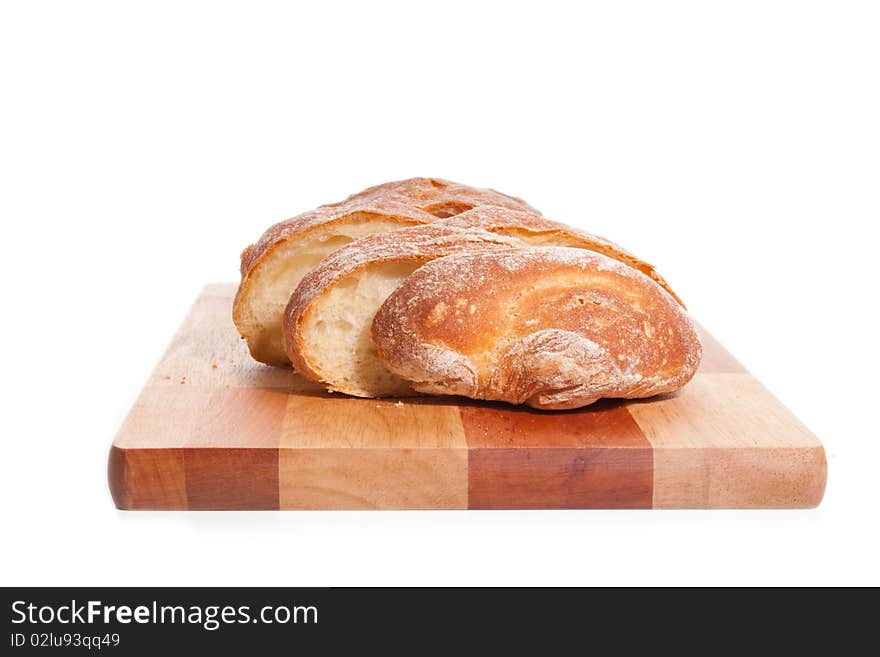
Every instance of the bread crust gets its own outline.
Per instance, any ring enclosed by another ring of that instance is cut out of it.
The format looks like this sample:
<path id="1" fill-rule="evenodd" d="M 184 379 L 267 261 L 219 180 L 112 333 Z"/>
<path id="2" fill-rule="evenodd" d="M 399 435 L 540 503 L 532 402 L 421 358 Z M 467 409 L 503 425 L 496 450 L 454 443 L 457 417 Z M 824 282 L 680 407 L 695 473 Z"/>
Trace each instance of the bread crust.
<path id="1" fill-rule="evenodd" d="M 540 215 L 511 211 L 499 208 L 479 208 L 472 211 L 463 213 L 441 222 L 446 226 L 467 228 L 478 227 L 491 232 L 515 238 L 529 245 L 558 246 L 566 246 L 585 249 L 596 252 L 621 262 L 641 272 L 656 282 L 684 308 L 684 303 L 659 273 L 654 266 L 633 255 L 619 245 L 605 238 L 569 226 L 565 224 L 547 219 Z"/>
<path id="2" fill-rule="evenodd" d="M 620 261 L 589 250 L 560 247 L 535 247 L 477 254 L 464 253 L 433 260 L 417 270 L 391 294 L 373 318 L 372 337 L 382 362 L 395 374 L 412 382 L 414 390 L 434 394 L 452 394 L 548 409 L 578 408 L 604 397 L 639 398 L 674 391 L 686 384 L 697 370 L 703 352 L 693 322 L 680 304 L 652 278 Z"/>
<path id="3" fill-rule="evenodd" d="M 523 210 L 537 215 L 539 212 L 520 199 L 489 189 L 480 189 L 437 178 L 414 178 L 382 184 L 368 188 L 340 202 L 326 205 L 274 225 L 267 229 L 255 244 L 249 246 L 242 251 L 240 265 L 241 281 L 233 303 L 233 320 L 241 335 L 247 340 L 253 357 L 272 365 L 288 365 L 261 352 L 258 346 L 260 342 L 255 334 L 260 329 L 251 325 L 248 314 L 254 283 L 261 267 L 276 250 L 287 244 L 304 239 L 314 230 L 340 222 L 359 223 L 378 219 L 404 227 L 432 222 L 440 218 L 445 218 L 481 205 L 489 204 Z"/>
<path id="4" fill-rule="evenodd" d="M 369 391 L 347 386 L 344 382 L 331 380 L 309 357 L 309 344 L 304 335 L 304 324 L 322 299 L 328 296 L 333 286 L 350 277 L 356 276 L 370 265 L 411 262 L 420 265 L 434 259 L 458 252 L 472 250 L 513 249 L 523 245 L 517 239 L 501 236 L 475 227 L 447 226 L 444 221 L 427 225 L 415 226 L 388 233 L 371 235 L 352 242 L 330 255 L 305 276 L 290 298 L 284 314 L 283 325 L 285 348 L 295 369 L 308 378 L 326 384 L 331 390 L 359 396 L 372 396 Z"/>

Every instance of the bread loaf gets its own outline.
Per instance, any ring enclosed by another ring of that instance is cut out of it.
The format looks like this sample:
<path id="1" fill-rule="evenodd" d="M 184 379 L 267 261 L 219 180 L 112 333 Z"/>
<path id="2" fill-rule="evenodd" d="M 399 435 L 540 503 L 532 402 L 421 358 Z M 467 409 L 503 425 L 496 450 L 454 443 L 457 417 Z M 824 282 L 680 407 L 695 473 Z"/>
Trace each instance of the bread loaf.
<path id="1" fill-rule="evenodd" d="M 639 398 L 677 390 L 693 377 L 701 358 L 701 346 L 694 325 L 685 311 L 661 286 L 639 271 L 607 256 L 581 249 L 547 247 L 457 254 L 434 260 L 417 270 L 389 296 L 375 315 L 370 333 L 384 366 L 423 393 L 459 395 L 526 405 L 542 409 L 567 409 L 587 405 L 603 397 Z"/>
<path id="2" fill-rule="evenodd" d="M 633 263 L 665 285 L 653 269 L 608 241 L 545 219 L 528 212 L 484 205 L 449 219 L 360 239 L 338 250 L 305 276 L 291 297 L 284 316 L 283 328 L 287 353 L 297 370 L 305 376 L 325 384 L 329 389 L 359 396 L 373 397 L 415 394 L 410 384 L 387 370 L 378 357 L 370 336 L 370 327 L 374 314 L 392 291 L 424 263 L 455 253 L 520 248 L 528 244 L 552 244 L 592 249 L 617 256 L 626 263 Z"/>
<path id="3" fill-rule="evenodd" d="M 347 243 L 364 236 L 449 217 L 483 204 L 491 204 L 539 213 L 523 201 L 491 190 L 479 189 L 443 180 L 430 178 L 413 178 L 372 187 L 335 204 L 326 205 L 270 227 L 255 244 L 247 247 L 241 255 L 241 282 L 233 304 L 233 320 L 255 359 L 271 365 L 289 365 L 282 338 L 281 319 L 290 295 L 306 273 L 326 256 Z"/>

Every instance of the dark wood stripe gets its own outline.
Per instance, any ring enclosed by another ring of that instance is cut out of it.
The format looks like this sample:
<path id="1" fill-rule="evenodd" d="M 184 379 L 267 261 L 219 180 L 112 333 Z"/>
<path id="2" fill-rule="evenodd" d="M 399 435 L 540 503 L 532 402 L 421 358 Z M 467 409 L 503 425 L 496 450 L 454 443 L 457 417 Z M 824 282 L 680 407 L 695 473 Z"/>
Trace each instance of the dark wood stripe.
<path id="1" fill-rule="evenodd" d="M 546 449 L 487 449 L 471 450 L 469 459 L 469 509 L 599 509 L 650 508 L 652 501 L 652 455 L 650 449 L 630 448 L 550 448 Z"/>
<path id="2" fill-rule="evenodd" d="M 194 510 L 212 510 L 279 509 L 279 485 L 278 474 L 279 452 L 278 448 L 186 448 L 184 452 L 185 478 L 188 507 Z"/>
<path id="3" fill-rule="evenodd" d="M 116 506 L 121 509 L 162 510 L 183 510 L 187 508 L 184 469 L 183 449 L 124 449 L 113 446 L 110 451 L 108 462 L 108 478 L 112 497 Z"/>
<path id="4" fill-rule="evenodd" d="M 583 409 L 563 412 L 541 412 L 525 408 L 475 404 L 463 406 L 460 410 L 469 450 L 469 509 L 607 508 L 651 508 L 653 492 L 653 456 L 650 444 L 622 402 L 604 401 Z"/>

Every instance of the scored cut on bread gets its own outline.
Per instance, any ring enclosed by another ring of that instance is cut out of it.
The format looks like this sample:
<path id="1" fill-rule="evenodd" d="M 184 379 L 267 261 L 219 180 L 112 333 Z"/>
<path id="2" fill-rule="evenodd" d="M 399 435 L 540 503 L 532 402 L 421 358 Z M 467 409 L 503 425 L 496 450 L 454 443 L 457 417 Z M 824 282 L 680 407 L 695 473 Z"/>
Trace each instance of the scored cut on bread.
<path id="1" fill-rule="evenodd" d="M 370 327 L 375 313 L 388 296 L 416 270 L 429 261 L 459 252 L 476 251 L 481 252 L 520 248 L 528 244 L 553 244 L 593 250 L 617 256 L 626 267 L 633 263 L 665 284 L 652 268 L 609 241 L 526 212 L 497 207 L 483 206 L 428 225 L 416 226 L 360 239 L 335 252 L 307 274 L 292 295 L 284 315 L 283 328 L 286 350 L 295 368 L 308 378 L 324 383 L 328 389 L 362 397 L 400 396 L 416 394 L 411 385 L 387 369 L 379 358 L 370 336 Z"/>
<path id="2" fill-rule="evenodd" d="M 326 205 L 270 227 L 256 242 L 241 253 L 241 281 L 233 305 L 233 320 L 241 336 L 246 339 L 251 355 L 258 361 L 277 366 L 289 365 L 290 361 L 284 349 L 281 324 L 283 312 L 291 294 L 305 274 L 325 257 L 349 242 L 368 235 L 447 218 L 485 204 L 512 208 L 539 215 L 538 211 L 520 199 L 487 189 L 480 189 L 436 178 L 414 178 L 371 187 L 338 203 Z"/>
<path id="3" fill-rule="evenodd" d="M 563 246 L 587 249 L 610 257 L 638 270 L 653 280 L 671 295 L 681 306 L 686 307 L 680 298 L 659 273 L 654 266 L 633 255 L 617 244 L 605 238 L 573 228 L 562 223 L 548 220 L 539 215 L 534 216 L 489 208 L 482 212 L 476 211 L 462 213 L 444 221 L 444 225 L 451 226 L 472 227 L 476 226 L 494 233 L 511 237 L 531 246 Z"/>
<path id="4" fill-rule="evenodd" d="M 437 259 L 419 268 L 389 296 L 375 315 L 370 334 L 384 365 L 419 392 L 456 395 L 528 405 L 540 409 L 569 409 L 587 405 L 603 397 L 640 398 L 678 390 L 694 376 L 703 351 L 694 324 L 683 307 L 655 281 L 628 265 L 593 251 L 561 247 L 534 247 L 485 253 L 460 253 Z"/>

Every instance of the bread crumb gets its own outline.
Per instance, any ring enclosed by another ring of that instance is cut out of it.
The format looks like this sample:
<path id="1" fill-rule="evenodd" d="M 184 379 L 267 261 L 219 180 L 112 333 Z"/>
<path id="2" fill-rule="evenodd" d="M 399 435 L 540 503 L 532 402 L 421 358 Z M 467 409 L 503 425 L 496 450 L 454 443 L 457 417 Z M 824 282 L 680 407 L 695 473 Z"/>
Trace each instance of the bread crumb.
<path id="1" fill-rule="evenodd" d="M 217 369 L 218 367 L 219 366 L 215 363 L 212 363 L 211 366 L 212 369 Z"/>

